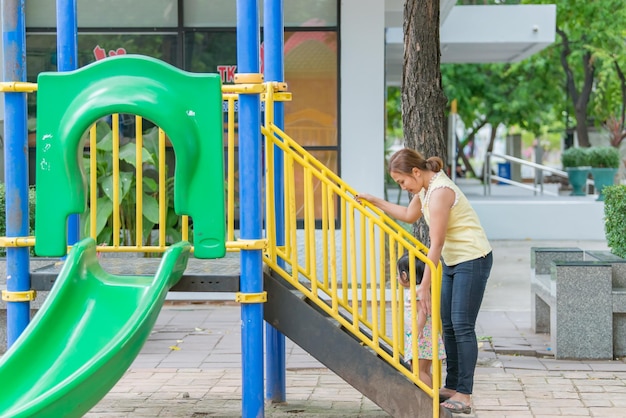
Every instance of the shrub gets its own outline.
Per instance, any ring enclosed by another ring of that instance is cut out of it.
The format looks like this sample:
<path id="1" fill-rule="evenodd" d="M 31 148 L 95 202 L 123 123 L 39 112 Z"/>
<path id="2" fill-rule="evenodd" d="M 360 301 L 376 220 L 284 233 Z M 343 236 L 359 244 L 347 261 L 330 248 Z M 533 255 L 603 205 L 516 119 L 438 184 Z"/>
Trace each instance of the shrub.
<path id="1" fill-rule="evenodd" d="M 593 147 L 588 150 L 589 160 L 590 165 L 594 168 L 618 168 L 620 163 L 620 155 L 618 149 L 614 147 L 608 146 L 603 146 L 599 147 Z"/>
<path id="2" fill-rule="evenodd" d="M 6 191 L 4 183 L 0 183 L 0 236 L 6 236 Z M 29 202 L 28 201 L 29 209 L 29 235 L 34 235 L 35 216 L 34 212 L 35 208 L 35 192 L 33 187 L 30 187 L 28 196 Z M 0 248 L 0 256 L 5 256 L 6 252 L 5 248 Z"/>
<path id="3" fill-rule="evenodd" d="M 604 196 L 604 207 L 605 235 L 607 240 L 607 244 L 613 254 L 626 259 L 626 185 L 612 185 L 606 186 L 603 190 Z"/>
<path id="4" fill-rule="evenodd" d="M 563 151 L 561 156 L 563 168 L 572 167 L 570 168 L 579 167 L 590 166 L 588 150 L 589 149 L 577 147 L 572 147 Z"/>

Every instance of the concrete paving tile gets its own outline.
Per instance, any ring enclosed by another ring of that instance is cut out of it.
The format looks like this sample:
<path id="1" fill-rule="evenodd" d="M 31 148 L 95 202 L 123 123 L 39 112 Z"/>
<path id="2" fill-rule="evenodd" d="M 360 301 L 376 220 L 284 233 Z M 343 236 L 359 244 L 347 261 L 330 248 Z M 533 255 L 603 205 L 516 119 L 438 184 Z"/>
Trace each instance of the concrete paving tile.
<path id="1" fill-rule="evenodd" d="M 588 408 L 593 407 L 611 407 L 613 406 L 612 402 L 605 397 L 606 398 L 599 399 L 584 399 L 583 397 L 583 401 L 584 405 Z"/>
<path id="2" fill-rule="evenodd" d="M 589 409 L 592 417 L 613 418 L 622 418 L 626 417 L 626 408 L 606 407 L 591 407 Z"/>
<path id="3" fill-rule="evenodd" d="M 575 407 L 582 407 L 583 403 L 578 399 L 529 399 L 528 404 L 532 407 L 552 407 L 556 408 Z"/>

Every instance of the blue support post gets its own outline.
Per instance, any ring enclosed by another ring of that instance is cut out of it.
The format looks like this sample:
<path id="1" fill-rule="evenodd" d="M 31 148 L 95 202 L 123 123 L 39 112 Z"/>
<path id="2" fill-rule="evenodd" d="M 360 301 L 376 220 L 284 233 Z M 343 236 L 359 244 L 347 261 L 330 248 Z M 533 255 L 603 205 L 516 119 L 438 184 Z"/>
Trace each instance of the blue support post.
<path id="1" fill-rule="evenodd" d="M 261 171 L 260 98 L 259 94 L 240 94 L 239 99 L 239 167 L 240 195 L 240 238 L 246 240 L 258 240 L 262 238 L 262 178 Z M 242 331 L 241 335 L 242 359 L 242 417 L 264 417 L 263 329 L 263 304 L 259 302 L 254 303 L 242 303 L 241 307 Z M 238 73 L 259 73 L 259 49 L 260 41 L 258 0 L 237 0 L 237 63 Z M 241 268 L 240 291 L 244 293 L 260 294 L 263 290 L 262 269 L 262 250 L 241 250 Z"/>
<path id="2" fill-rule="evenodd" d="M 78 28 L 77 21 L 77 0 L 57 0 L 56 6 L 57 22 L 57 70 L 61 72 L 74 70 L 78 68 L 77 35 Z M 67 232 L 68 240 L 68 245 L 72 245 L 80 240 L 80 226 L 79 215 L 73 214 L 68 217 L 68 228 Z"/>
<path id="3" fill-rule="evenodd" d="M 284 82 L 284 41 L 283 0 L 264 0 L 264 59 L 265 81 Z M 266 372 L 267 376 L 266 399 L 279 403 L 286 401 L 286 371 L 285 348 L 285 336 L 272 326 L 266 323 Z M 274 146 L 274 190 L 276 237 L 276 246 L 285 246 L 284 185 L 284 159 L 283 152 L 278 146 Z M 274 109 L 274 122 L 281 130 L 284 125 L 284 106 L 282 102 L 276 102 Z M 279 266 L 284 267 L 284 260 L 280 259 Z"/>
<path id="4" fill-rule="evenodd" d="M 11 237 L 25 237 L 29 235 L 28 184 L 27 93 L 4 93 L 5 107 L 4 144 L 6 211 L 6 236 Z M 3 0 L 2 5 L 3 51 L 4 55 L 3 81 L 26 81 L 25 20 L 25 0 Z M 7 272 L 7 292 L 25 292 L 30 290 L 29 261 L 29 248 L 25 247 L 7 248 L 6 268 Z M 30 321 L 30 301 L 7 301 L 7 347 L 11 346 L 21 334 Z"/>

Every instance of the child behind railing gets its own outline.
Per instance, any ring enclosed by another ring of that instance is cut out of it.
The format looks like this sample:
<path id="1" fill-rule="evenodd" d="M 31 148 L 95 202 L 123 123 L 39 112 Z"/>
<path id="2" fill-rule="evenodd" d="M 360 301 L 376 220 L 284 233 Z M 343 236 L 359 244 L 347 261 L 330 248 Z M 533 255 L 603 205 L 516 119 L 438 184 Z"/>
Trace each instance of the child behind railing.
<path id="1" fill-rule="evenodd" d="M 432 324 L 430 315 L 425 315 L 419 308 L 419 303 L 417 303 L 418 357 L 418 362 L 419 376 L 420 380 L 430 387 L 432 387 Z M 405 345 L 404 343 L 405 355 L 403 359 L 413 367 L 412 358 L 413 358 L 412 341 L 412 316 L 410 292 L 406 290 L 405 305 Z M 400 285 L 408 289 L 410 285 L 409 260 L 408 254 L 405 253 L 397 262 L 398 278 Z M 415 260 L 416 280 L 416 285 L 420 286 L 424 272 L 425 266 L 424 262 L 416 258 Z M 446 359 L 444 345 L 440 334 L 439 336 L 439 359 Z"/>

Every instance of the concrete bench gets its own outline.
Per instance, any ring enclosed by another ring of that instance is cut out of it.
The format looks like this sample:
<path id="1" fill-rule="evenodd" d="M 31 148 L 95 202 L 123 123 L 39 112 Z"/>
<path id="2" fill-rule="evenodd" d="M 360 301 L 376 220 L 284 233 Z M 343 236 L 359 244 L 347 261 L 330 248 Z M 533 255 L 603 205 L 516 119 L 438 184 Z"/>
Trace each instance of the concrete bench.
<path id="1" fill-rule="evenodd" d="M 612 359 L 626 354 L 626 261 L 607 252 L 585 252 L 577 248 L 535 248 L 531 248 L 531 321 L 535 332 L 550 333 L 552 348 L 557 359 Z"/>

